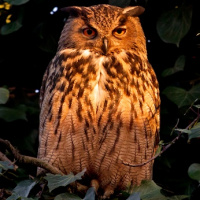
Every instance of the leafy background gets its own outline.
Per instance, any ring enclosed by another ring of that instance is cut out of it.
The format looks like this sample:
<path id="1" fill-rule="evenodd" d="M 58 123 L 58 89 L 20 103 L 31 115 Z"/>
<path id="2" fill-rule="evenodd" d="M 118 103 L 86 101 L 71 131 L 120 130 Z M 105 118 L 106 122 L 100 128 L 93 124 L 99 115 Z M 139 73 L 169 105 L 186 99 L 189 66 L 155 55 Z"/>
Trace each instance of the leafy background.
<path id="1" fill-rule="evenodd" d="M 195 200 L 200 198 L 199 182 L 200 178 L 200 130 L 199 117 L 200 79 L 200 16 L 198 4 L 198 0 L 125 0 L 93 1 L 61 0 L 0 0 L 0 127 L 0 138 L 8 139 L 22 154 L 37 157 L 38 138 L 39 108 L 38 103 L 39 91 L 43 74 L 49 62 L 55 54 L 58 40 L 66 16 L 55 9 L 72 5 L 88 6 L 101 3 L 107 3 L 123 7 L 129 5 L 142 5 L 146 10 L 140 18 L 147 40 L 148 57 L 156 73 L 160 84 L 161 98 L 161 147 L 171 146 L 164 153 L 155 160 L 153 181 L 143 183 L 141 187 L 122 192 L 120 196 L 113 197 L 113 199 L 132 199 L 136 200 L 143 199 L 190 199 Z M 74 194 L 66 193 L 66 185 L 80 179 L 82 174 L 65 176 L 47 174 L 44 178 L 39 179 L 35 178 L 36 167 L 17 163 L 19 168 L 4 161 L 0 161 L 0 199 L 54 199 L 94 199 L 95 194 L 91 187 L 86 194 Z M 12 155 L 0 144 L 0 151 L 4 153 L 13 161 Z"/>

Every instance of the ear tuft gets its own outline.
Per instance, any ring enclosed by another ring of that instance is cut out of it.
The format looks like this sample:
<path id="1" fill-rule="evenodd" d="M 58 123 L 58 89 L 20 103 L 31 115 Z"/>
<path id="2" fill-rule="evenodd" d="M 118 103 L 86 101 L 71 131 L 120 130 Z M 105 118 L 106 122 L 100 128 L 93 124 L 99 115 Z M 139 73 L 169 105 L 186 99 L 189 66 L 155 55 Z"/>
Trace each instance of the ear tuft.
<path id="1" fill-rule="evenodd" d="M 143 7 L 139 6 L 135 6 L 133 7 L 128 7 L 124 8 L 122 13 L 127 15 L 130 16 L 138 16 L 142 14 L 145 10 Z"/>

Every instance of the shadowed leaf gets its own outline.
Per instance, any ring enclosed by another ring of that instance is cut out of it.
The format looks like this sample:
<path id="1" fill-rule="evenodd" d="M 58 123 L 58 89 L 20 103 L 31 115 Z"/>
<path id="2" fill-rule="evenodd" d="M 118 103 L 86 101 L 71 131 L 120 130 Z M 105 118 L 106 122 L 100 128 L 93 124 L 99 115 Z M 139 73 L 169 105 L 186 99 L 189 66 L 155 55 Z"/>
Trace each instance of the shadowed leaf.
<path id="1" fill-rule="evenodd" d="M 54 200 L 81 200 L 81 198 L 73 194 L 67 193 L 63 193 L 58 195 L 57 195 Z"/>
<path id="2" fill-rule="evenodd" d="M 191 130 L 191 134 L 189 134 L 189 140 L 193 139 L 194 138 L 199 138 L 200 136 L 200 122 L 198 123 L 194 126 L 193 125 L 192 129 L 189 130 Z"/>
<path id="3" fill-rule="evenodd" d="M 185 129 L 174 129 L 180 131 L 184 133 L 187 133 L 188 135 L 188 139 L 190 140 L 194 138 L 200 138 L 200 122 L 196 124 L 189 130 Z"/>
<path id="4" fill-rule="evenodd" d="M 185 5 L 182 6 L 166 12 L 161 15 L 157 22 L 157 30 L 158 34 L 163 41 L 167 43 L 169 43 L 176 44 L 178 47 L 182 38 L 187 34 L 189 30 L 191 25 L 192 13 L 192 7 L 190 6 L 183 6 Z"/>
<path id="5" fill-rule="evenodd" d="M 134 193 L 139 193 L 142 200 L 182 200 L 188 197 L 187 195 L 182 195 L 172 196 L 168 197 L 163 195 L 161 192 L 161 190 L 162 188 L 157 185 L 156 185 L 154 181 L 142 181 L 142 184 L 133 188 Z"/>
<path id="6" fill-rule="evenodd" d="M 30 0 L 6 0 L 7 2 L 13 5 L 21 5 L 26 3 Z"/>
<path id="7" fill-rule="evenodd" d="M 88 189 L 86 194 L 83 200 L 95 200 L 95 191 L 94 187 L 92 187 Z"/>
<path id="8" fill-rule="evenodd" d="M 0 174 L 3 168 L 3 170 L 14 169 L 14 167 L 10 162 L 6 161 L 0 161 Z"/>
<path id="9" fill-rule="evenodd" d="M 143 200 L 166 200 L 166 197 L 165 196 L 161 194 L 160 189 L 161 191 L 161 187 L 160 187 L 153 182 L 155 181 L 142 181 L 142 184 L 139 186 L 134 187 L 133 189 L 134 193 L 138 193 L 140 194 L 140 198 Z"/>
<path id="10" fill-rule="evenodd" d="M 17 200 L 20 196 L 17 194 L 13 194 L 6 199 L 7 200 Z"/>
<path id="11" fill-rule="evenodd" d="M 0 118 L 6 120 L 4 121 L 11 122 L 19 119 L 26 120 L 27 120 L 26 115 L 26 113 L 22 111 L 15 109 L 4 107 L 0 107 Z"/>
<path id="12" fill-rule="evenodd" d="M 163 71 L 162 76 L 165 77 L 173 74 L 177 72 L 182 71 L 184 70 L 185 62 L 185 56 L 183 55 L 179 57 L 177 58 L 179 59 L 177 59 L 173 68 L 168 68 Z"/>
<path id="13" fill-rule="evenodd" d="M 195 180 L 200 181 L 200 164 L 198 163 L 194 163 L 191 165 L 190 166 L 188 170 L 188 174 L 191 179 Z"/>
<path id="14" fill-rule="evenodd" d="M 176 129 L 174 130 L 179 131 L 183 133 L 191 134 L 191 130 L 185 129 Z"/>
<path id="15" fill-rule="evenodd" d="M 38 198 L 34 198 L 34 199 L 33 198 L 21 197 L 17 194 L 12 194 L 11 196 L 6 199 L 7 200 L 34 200 L 38 200 Z"/>
<path id="16" fill-rule="evenodd" d="M 3 25 L 1 29 L 1 33 L 2 35 L 6 35 L 16 31 L 20 29 L 22 26 L 22 24 L 18 21 L 14 21 L 8 24 Z"/>
<path id="17" fill-rule="evenodd" d="M 75 175 L 72 173 L 71 173 L 67 175 L 62 175 L 56 174 L 56 175 L 48 173 L 47 174 L 45 177 L 45 178 L 48 182 L 49 191 L 51 192 L 53 190 L 61 186 L 66 186 L 73 182 L 75 182 L 77 180 L 81 180 L 81 178 L 84 174 L 86 170 L 83 170 L 83 171 Z"/>
<path id="18" fill-rule="evenodd" d="M 194 86 L 188 91 L 182 88 L 170 86 L 166 88 L 163 92 L 163 94 L 167 96 L 168 100 L 169 99 L 176 104 L 179 108 L 187 105 L 191 105 L 196 99 L 200 97 L 200 84 Z"/>
<path id="19" fill-rule="evenodd" d="M 195 107 L 199 109 L 200 109 L 200 105 L 192 105 Z"/>
<path id="20" fill-rule="evenodd" d="M 179 195 L 175 196 L 172 196 L 167 198 L 167 200 L 188 200 L 188 195 Z"/>
<path id="21" fill-rule="evenodd" d="M 136 192 L 134 192 L 134 193 L 130 195 L 127 199 L 128 200 L 140 200 L 140 193 Z"/>
<path id="22" fill-rule="evenodd" d="M 4 88 L 0 88 L 0 104 L 4 104 L 8 101 L 9 97 L 9 90 L 8 90 Z"/>
<path id="23" fill-rule="evenodd" d="M 19 182 L 15 188 L 14 187 L 13 193 L 14 193 L 20 196 L 21 197 L 28 197 L 29 194 L 31 190 L 37 183 L 36 181 L 32 180 L 26 180 Z"/>

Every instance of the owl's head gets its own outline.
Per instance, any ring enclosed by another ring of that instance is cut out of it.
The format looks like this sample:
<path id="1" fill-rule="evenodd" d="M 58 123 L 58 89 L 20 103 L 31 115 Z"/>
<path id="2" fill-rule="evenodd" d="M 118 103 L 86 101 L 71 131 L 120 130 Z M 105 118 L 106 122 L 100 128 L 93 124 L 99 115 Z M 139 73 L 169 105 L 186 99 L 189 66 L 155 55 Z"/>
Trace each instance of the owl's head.
<path id="1" fill-rule="evenodd" d="M 68 18 L 61 34 L 59 42 L 59 50 L 67 48 L 72 48 L 85 50 L 87 49 L 101 55 L 111 55 L 114 51 L 122 49 L 126 50 L 135 49 L 143 51 L 146 51 L 146 44 L 144 34 L 140 24 L 138 16 L 144 12 L 144 8 L 139 6 L 133 7 L 122 8 L 109 5 L 102 4 L 89 7 L 77 7 L 75 6 L 63 8 L 63 11 L 68 14 Z"/>

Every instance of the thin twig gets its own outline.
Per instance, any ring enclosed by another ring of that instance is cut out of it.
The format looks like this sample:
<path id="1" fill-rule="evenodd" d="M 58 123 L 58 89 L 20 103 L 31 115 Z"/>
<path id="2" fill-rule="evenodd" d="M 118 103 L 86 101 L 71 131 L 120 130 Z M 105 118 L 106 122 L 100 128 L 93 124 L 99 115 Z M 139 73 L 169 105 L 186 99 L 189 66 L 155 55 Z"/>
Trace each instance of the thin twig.
<path id="1" fill-rule="evenodd" d="M 125 162 L 122 160 L 121 160 L 123 164 L 131 167 L 140 167 L 145 165 L 150 162 L 154 160 L 162 154 L 170 147 L 178 140 L 179 140 L 179 139 L 183 133 L 184 132 L 179 131 L 178 136 L 173 139 L 170 143 L 164 146 L 163 147 L 159 154 L 158 154 L 154 156 L 148 160 L 142 163 L 138 164 L 133 164 Z M 200 117 L 199 110 L 197 116 L 185 129 L 190 129 L 199 119 Z M 179 122 L 179 118 L 174 128 L 173 129 L 174 131 L 177 127 Z M 191 107 L 190 108 L 191 110 Z"/>
<path id="2" fill-rule="evenodd" d="M 196 115 L 197 113 L 192 109 L 194 108 L 192 108 L 196 101 L 197 103 L 198 99 L 195 99 L 195 100 L 191 105 L 186 111 L 184 114 L 184 116 L 189 112 L 187 111 L 192 110 Z"/>
<path id="3" fill-rule="evenodd" d="M 122 162 L 123 164 L 128 166 L 135 167 L 140 167 L 145 165 L 150 162 L 154 160 L 167 150 L 167 149 L 179 139 L 181 134 L 180 134 L 175 138 L 170 142 L 170 143 L 165 146 L 164 145 L 162 151 L 160 151 L 160 153 L 154 156 L 150 159 L 142 163 L 138 164 L 133 164 L 127 163 L 123 161 Z"/>

